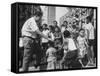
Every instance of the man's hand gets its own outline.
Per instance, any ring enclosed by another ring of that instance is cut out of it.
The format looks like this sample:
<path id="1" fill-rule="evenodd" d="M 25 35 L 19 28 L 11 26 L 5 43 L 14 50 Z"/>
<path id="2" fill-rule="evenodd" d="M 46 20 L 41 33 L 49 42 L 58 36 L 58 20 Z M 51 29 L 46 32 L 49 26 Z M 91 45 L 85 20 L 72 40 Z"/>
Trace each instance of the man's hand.
<path id="1" fill-rule="evenodd" d="M 48 39 L 48 40 L 53 42 L 53 39 L 49 38 Z"/>

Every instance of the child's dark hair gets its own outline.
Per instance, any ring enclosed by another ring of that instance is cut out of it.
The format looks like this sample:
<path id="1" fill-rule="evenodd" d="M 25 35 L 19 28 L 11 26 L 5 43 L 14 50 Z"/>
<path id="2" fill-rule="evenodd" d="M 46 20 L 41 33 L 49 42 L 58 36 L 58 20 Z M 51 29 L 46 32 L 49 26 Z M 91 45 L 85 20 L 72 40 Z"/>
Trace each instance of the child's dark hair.
<path id="1" fill-rule="evenodd" d="M 86 31 L 84 29 L 80 29 L 79 32 L 82 31 Z"/>
<path id="2" fill-rule="evenodd" d="M 67 30 L 65 30 L 64 33 L 63 33 L 65 38 L 69 37 L 70 36 L 70 32 Z"/>
<path id="3" fill-rule="evenodd" d="M 68 22 L 66 21 L 62 22 L 68 24 Z"/>
<path id="4" fill-rule="evenodd" d="M 54 42 L 50 41 L 48 42 L 48 46 L 54 47 Z"/>

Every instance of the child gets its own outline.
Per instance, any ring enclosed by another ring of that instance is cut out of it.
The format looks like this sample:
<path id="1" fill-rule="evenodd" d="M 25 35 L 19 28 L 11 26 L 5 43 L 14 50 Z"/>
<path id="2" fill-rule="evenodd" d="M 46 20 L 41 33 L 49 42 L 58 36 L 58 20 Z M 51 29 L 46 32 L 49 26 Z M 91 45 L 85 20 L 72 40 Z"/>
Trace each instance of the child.
<path id="1" fill-rule="evenodd" d="M 74 40 L 77 40 L 78 35 L 78 31 L 76 25 L 72 25 L 72 33 L 71 31 L 72 35 L 72 36 Z"/>
<path id="2" fill-rule="evenodd" d="M 56 69 L 56 50 L 53 46 L 53 42 L 49 42 L 49 46 L 48 44 L 49 47 L 46 52 L 47 60 L 48 64 L 47 65 L 47 70 L 52 70 Z"/>
<path id="3" fill-rule="evenodd" d="M 45 50 L 46 51 L 48 47 L 48 40 L 44 38 L 42 38 L 42 44 L 43 50 Z M 47 36 L 49 35 L 49 29 L 47 28 L 47 24 L 43 24 L 43 29 L 42 33 Z"/>
<path id="4" fill-rule="evenodd" d="M 54 27 L 51 25 L 49 25 L 49 32 L 50 30 L 48 37 L 49 35 L 49 39 L 50 37 L 54 42 Z"/>
<path id="5" fill-rule="evenodd" d="M 61 26 L 61 30 L 62 34 L 66 29 L 68 24 L 67 20 L 66 22 L 65 20 Z"/>
<path id="6" fill-rule="evenodd" d="M 84 66 L 82 62 L 83 57 L 84 58 L 87 53 L 86 49 L 88 49 L 85 47 L 88 47 L 85 36 L 85 30 L 84 29 L 80 29 L 78 38 L 77 39 L 79 51 L 79 61 L 81 64 L 83 68 Z"/>
<path id="7" fill-rule="evenodd" d="M 80 65 L 77 61 L 77 48 L 73 39 L 72 37 L 71 39 L 70 32 L 66 30 L 65 32 L 64 30 L 64 40 L 63 44 L 64 52 L 64 56 L 62 60 L 62 63 L 63 67 L 61 67 L 65 69 L 72 68 L 76 68 L 80 67 Z"/>
<path id="8" fill-rule="evenodd" d="M 46 61 L 46 51 L 48 48 L 48 42 L 50 41 L 44 38 L 41 38 L 42 50 L 42 55 L 40 56 L 42 56 L 41 60 L 42 62 L 40 63 L 45 63 Z M 42 29 L 42 33 L 46 36 L 48 37 L 50 30 L 49 32 L 48 25 L 47 24 L 43 24 Z"/>
<path id="9" fill-rule="evenodd" d="M 57 48 L 58 46 L 62 44 L 62 33 L 61 33 L 59 28 L 56 27 L 55 29 L 54 36 L 55 47 Z"/>

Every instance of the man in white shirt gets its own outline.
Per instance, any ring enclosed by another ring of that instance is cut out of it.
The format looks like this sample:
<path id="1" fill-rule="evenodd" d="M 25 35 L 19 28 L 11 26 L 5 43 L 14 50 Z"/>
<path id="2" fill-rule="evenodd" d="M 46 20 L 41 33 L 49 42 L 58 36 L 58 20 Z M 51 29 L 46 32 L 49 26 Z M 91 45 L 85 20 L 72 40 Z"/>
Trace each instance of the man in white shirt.
<path id="1" fill-rule="evenodd" d="M 28 68 L 31 61 L 32 56 L 35 55 L 36 64 L 35 67 L 39 66 L 41 58 L 41 49 L 40 42 L 39 44 L 40 38 L 38 37 L 43 37 L 48 40 L 52 40 L 50 39 L 46 36 L 40 31 L 38 26 L 40 25 L 37 25 L 37 22 L 41 19 L 42 15 L 42 13 L 40 12 L 36 12 L 35 15 L 27 20 L 26 21 L 23 26 L 21 32 L 22 32 L 23 42 L 24 50 L 23 63 L 22 67 L 23 71 L 28 71 Z"/>
<path id="2" fill-rule="evenodd" d="M 84 24 L 82 28 L 85 29 L 86 38 L 87 38 L 90 48 L 90 55 L 89 53 L 90 57 L 90 62 L 93 63 L 94 54 L 95 50 L 93 50 L 93 47 L 95 43 L 94 38 L 95 40 L 94 33 L 94 28 L 91 22 L 91 20 L 89 16 L 86 18 L 86 20 L 87 24 Z"/>

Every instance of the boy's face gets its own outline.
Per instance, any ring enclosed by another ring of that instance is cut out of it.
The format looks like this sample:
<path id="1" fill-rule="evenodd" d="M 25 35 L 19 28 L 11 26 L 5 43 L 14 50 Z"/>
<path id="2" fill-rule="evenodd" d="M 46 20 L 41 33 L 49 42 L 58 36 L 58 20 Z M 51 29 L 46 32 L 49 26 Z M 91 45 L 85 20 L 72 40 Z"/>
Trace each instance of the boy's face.
<path id="1" fill-rule="evenodd" d="M 83 37 L 85 35 L 85 31 L 83 30 L 81 30 L 79 34 L 81 34 L 79 35 Z"/>

